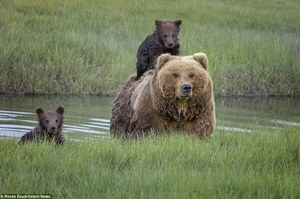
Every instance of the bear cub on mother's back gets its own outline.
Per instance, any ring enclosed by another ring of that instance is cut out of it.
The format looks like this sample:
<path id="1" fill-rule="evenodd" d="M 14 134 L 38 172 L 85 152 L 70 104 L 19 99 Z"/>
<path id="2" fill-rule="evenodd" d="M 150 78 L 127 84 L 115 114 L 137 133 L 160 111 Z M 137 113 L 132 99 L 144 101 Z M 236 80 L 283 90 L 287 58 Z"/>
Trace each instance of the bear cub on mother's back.
<path id="1" fill-rule="evenodd" d="M 36 113 L 38 117 L 38 126 L 29 132 L 22 136 L 20 142 L 18 143 L 22 144 L 28 141 L 40 141 L 44 140 L 49 141 L 55 140 L 56 144 L 59 145 L 63 145 L 65 140 L 62 133 L 63 119 L 64 108 L 62 107 L 58 107 L 56 111 L 45 111 L 41 108 L 36 109 Z"/>
<path id="2" fill-rule="evenodd" d="M 168 53 L 172 55 L 179 55 L 180 47 L 178 36 L 180 28 L 182 22 L 181 20 L 171 21 L 167 21 L 155 20 L 156 30 L 152 34 L 148 35 L 138 48 L 137 55 L 137 60 L 136 65 L 137 75 L 136 79 L 139 79 L 147 70 L 155 68 L 157 57 L 164 53 Z"/>

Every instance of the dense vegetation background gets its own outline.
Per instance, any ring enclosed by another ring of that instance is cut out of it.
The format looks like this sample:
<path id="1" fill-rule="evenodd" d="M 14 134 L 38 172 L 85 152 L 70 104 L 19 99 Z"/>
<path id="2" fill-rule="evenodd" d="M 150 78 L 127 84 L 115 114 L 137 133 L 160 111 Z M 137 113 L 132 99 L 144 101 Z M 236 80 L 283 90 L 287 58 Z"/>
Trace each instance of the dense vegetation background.
<path id="1" fill-rule="evenodd" d="M 182 48 L 181 55 L 190 55 L 199 51 L 207 53 L 209 60 L 209 70 L 214 82 L 216 95 L 300 95 L 300 2 L 295 0 L 247 1 L 236 0 L 216 1 L 205 0 L 199 1 L 170 0 L 160 1 L 133 0 L 126 3 L 120 0 L 53 0 L 49 1 L 37 0 L 0 0 L 0 93 L 71 94 L 114 94 L 119 86 L 135 71 L 136 51 L 143 39 L 154 30 L 154 19 L 182 19 L 183 23 L 180 35 L 180 40 Z"/>

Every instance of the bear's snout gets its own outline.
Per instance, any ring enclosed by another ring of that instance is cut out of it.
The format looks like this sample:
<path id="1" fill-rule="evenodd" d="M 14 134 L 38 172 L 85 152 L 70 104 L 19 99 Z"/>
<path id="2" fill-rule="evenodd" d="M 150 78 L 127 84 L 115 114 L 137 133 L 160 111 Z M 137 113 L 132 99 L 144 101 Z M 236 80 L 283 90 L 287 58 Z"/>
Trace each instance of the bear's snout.
<path id="1" fill-rule="evenodd" d="M 49 129 L 50 134 L 51 133 L 55 132 L 56 128 L 55 126 L 50 126 Z"/>
<path id="2" fill-rule="evenodd" d="M 174 46 L 174 43 L 168 43 L 167 42 L 166 47 L 171 48 Z"/>
<path id="3" fill-rule="evenodd" d="M 181 89 L 181 93 L 182 93 L 181 97 L 187 97 L 191 96 L 192 92 L 192 86 L 188 83 L 184 83 L 183 85 L 182 83 Z"/>

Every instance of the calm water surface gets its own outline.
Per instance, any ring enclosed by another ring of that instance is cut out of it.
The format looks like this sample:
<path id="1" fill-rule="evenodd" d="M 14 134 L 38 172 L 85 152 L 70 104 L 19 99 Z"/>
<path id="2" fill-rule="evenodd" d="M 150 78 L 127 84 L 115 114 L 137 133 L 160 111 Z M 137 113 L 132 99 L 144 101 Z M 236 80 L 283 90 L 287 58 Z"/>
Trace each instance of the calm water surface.
<path id="1" fill-rule="evenodd" d="M 112 97 L 86 96 L 16 96 L 0 95 L 0 137 L 5 138 L 20 137 L 25 133 L 29 131 L 37 125 L 37 117 L 35 113 L 36 108 L 40 107 L 46 110 L 55 110 L 59 106 L 65 107 L 64 119 L 65 117 L 63 131 L 68 139 L 77 141 L 86 140 L 91 140 L 99 138 L 110 138 L 109 129 L 110 124 L 109 120 L 111 116 Z M 254 131 L 259 128 L 265 128 L 271 130 L 281 128 L 284 126 L 291 126 L 300 127 L 300 98 L 270 98 L 262 97 L 252 98 L 237 97 L 233 98 L 216 98 L 217 122 L 217 129 L 225 131 L 237 131 L 243 133 L 249 133 Z"/>

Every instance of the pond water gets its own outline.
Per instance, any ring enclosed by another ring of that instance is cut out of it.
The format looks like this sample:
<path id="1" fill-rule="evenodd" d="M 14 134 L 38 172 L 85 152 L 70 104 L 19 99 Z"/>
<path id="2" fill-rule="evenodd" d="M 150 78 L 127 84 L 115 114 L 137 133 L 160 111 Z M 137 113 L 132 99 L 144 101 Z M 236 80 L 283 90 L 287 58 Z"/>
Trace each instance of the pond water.
<path id="1" fill-rule="evenodd" d="M 86 96 L 20 96 L 0 95 L 0 137 L 4 138 L 19 137 L 34 128 L 37 123 L 37 117 L 35 113 L 36 108 L 40 107 L 46 110 L 55 110 L 59 106 L 65 107 L 64 119 L 65 117 L 63 131 L 67 137 L 74 141 L 91 140 L 99 138 L 110 138 L 109 129 L 110 124 L 109 120 L 111 116 L 112 97 Z M 233 97 L 229 98 L 216 98 L 217 129 L 227 131 L 237 131 L 243 133 L 249 133 L 254 131 L 259 128 L 276 129 L 286 126 L 293 126 L 300 127 L 300 98 L 273 98 L 261 97 L 250 98 L 240 97 Z"/>

